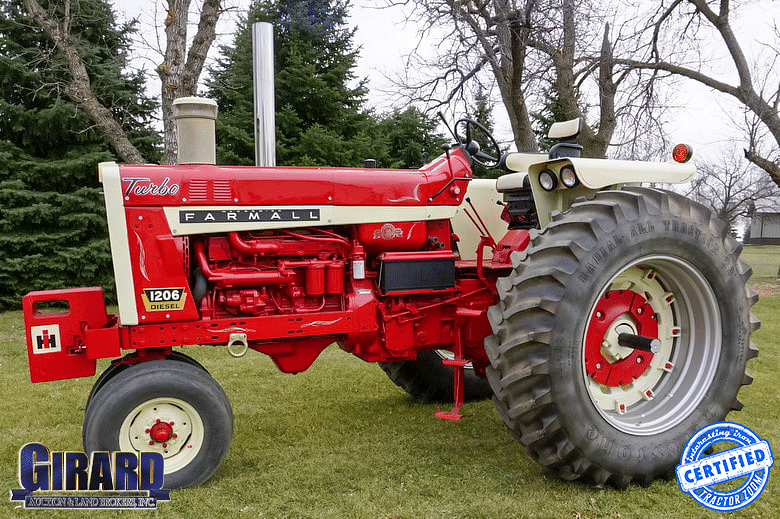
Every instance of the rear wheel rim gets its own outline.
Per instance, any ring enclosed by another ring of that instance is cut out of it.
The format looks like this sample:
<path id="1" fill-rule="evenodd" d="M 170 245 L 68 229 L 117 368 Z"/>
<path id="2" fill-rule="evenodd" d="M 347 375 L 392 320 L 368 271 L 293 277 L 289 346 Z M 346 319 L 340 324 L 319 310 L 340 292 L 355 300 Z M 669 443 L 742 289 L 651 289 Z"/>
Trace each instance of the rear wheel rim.
<path id="1" fill-rule="evenodd" d="M 722 345 L 720 312 L 716 297 L 710 285 L 698 270 L 688 262 L 672 256 L 656 255 L 645 257 L 631 263 L 608 282 L 587 315 L 587 323 L 582 343 L 582 372 L 589 397 L 595 408 L 610 425 L 625 433 L 642 436 L 654 435 L 669 430 L 685 420 L 697 408 L 713 382 Z M 621 331 L 638 334 L 647 333 L 648 328 L 662 342 L 661 350 L 654 354 L 616 345 L 616 334 Z M 596 365 L 605 361 L 621 376 L 606 378 Z M 636 304 L 628 304 L 624 292 L 636 294 Z M 652 310 L 657 330 L 647 319 L 647 309 Z M 619 309 L 605 312 L 609 304 L 617 305 Z M 606 316 L 611 321 L 605 325 L 598 320 Z M 634 362 L 645 370 L 632 368 Z M 612 297 L 622 293 L 623 297 Z"/>

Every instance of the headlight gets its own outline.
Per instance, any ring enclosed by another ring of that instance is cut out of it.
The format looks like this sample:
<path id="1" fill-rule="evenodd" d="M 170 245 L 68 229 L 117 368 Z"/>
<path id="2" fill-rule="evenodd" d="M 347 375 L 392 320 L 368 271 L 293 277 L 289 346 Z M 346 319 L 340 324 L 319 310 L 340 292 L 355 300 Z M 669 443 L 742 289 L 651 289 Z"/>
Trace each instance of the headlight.
<path id="1" fill-rule="evenodd" d="M 568 188 L 572 188 L 576 186 L 579 182 L 574 169 L 572 165 L 567 165 L 562 167 L 560 171 L 560 175 L 561 181 L 564 186 Z"/>
<path id="2" fill-rule="evenodd" d="M 539 182 L 542 188 L 547 191 L 551 191 L 555 189 L 558 184 L 558 180 L 555 174 L 552 170 L 546 169 L 541 171 L 539 175 Z"/>

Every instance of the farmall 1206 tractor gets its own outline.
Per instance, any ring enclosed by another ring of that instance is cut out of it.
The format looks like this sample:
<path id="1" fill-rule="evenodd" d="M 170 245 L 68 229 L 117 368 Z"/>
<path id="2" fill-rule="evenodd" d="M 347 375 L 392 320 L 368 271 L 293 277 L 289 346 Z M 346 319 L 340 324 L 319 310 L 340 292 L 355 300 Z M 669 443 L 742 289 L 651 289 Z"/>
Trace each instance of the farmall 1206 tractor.
<path id="1" fill-rule="evenodd" d="M 554 125 L 549 135 L 561 141 L 547 154 L 510 153 L 500 158 L 500 148 L 478 123 L 464 119 L 455 124 L 453 145 L 419 170 L 288 167 L 231 167 L 214 165 L 214 103 L 194 98 L 178 99 L 180 163 L 175 166 L 100 164 L 99 175 L 104 191 L 118 298 L 118 315 L 107 314 L 101 287 L 29 293 L 23 300 L 32 382 L 94 376 L 97 358 L 115 359 L 97 379 L 87 401 L 83 429 L 84 451 L 153 451 L 163 454 L 166 489 L 206 482 L 226 454 L 232 436 L 233 414 L 223 389 L 199 363 L 179 351 L 191 344 L 224 345 L 237 355 L 249 348 L 270 356 L 282 372 L 303 372 L 332 343 L 366 361 L 379 363 L 393 382 L 420 400 L 453 402 L 453 409 L 436 415 L 458 420 L 463 402 L 491 396 L 509 431 L 533 459 L 565 478 L 621 487 L 672 475 L 685 442 L 699 429 L 740 408 L 737 391 L 750 382 L 745 363 L 757 353 L 749 338 L 759 323 L 750 311 L 758 296 L 745 284 L 752 270 L 738 259 L 741 247 L 709 209 L 679 195 L 639 184 L 685 182 L 695 173 L 691 163 L 649 163 L 581 158 L 577 143 L 578 120 Z M 473 179 L 474 164 L 503 167 L 510 172 L 496 180 Z"/>

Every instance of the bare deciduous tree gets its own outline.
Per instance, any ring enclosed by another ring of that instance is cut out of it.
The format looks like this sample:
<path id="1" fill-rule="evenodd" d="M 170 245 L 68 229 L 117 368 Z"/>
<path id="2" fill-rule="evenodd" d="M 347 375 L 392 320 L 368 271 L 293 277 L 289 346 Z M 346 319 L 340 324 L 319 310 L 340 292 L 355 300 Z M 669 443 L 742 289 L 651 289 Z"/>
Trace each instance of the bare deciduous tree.
<path id="1" fill-rule="evenodd" d="M 167 4 L 166 16 L 164 20 L 166 39 L 163 62 L 155 69 L 162 83 L 161 92 L 164 132 L 164 150 L 162 162 L 168 165 L 176 161 L 176 150 L 175 127 L 173 119 L 173 101 L 179 97 L 195 95 L 198 81 L 203 69 L 207 54 L 216 36 L 216 24 L 221 13 L 221 0 L 203 0 L 197 31 L 191 41 L 188 52 L 187 22 L 192 0 L 165 0 Z M 51 0 L 45 10 L 37 0 L 23 0 L 26 9 L 35 23 L 52 38 L 69 73 L 70 79 L 64 92 L 88 112 L 115 149 L 122 160 L 129 163 L 144 163 L 144 158 L 132 144 L 107 107 L 102 104 L 92 90 L 89 75 L 78 49 L 78 43 L 71 31 L 70 8 L 71 0 Z"/>
<path id="2" fill-rule="evenodd" d="M 725 94 L 737 100 L 754 116 L 745 127 L 747 142 L 744 154 L 749 161 L 766 171 L 774 182 L 780 186 L 780 154 L 777 149 L 780 144 L 780 79 L 776 73 L 780 52 L 780 35 L 775 27 L 773 43 L 765 43 L 764 48 L 770 56 L 763 62 L 748 59 L 732 22 L 732 14 L 747 3 L 720 0 L 716 2 L 704 0 L 675 0 L 658 9 L 646 29 L 647 55 L 642 60 L 620 59 L 616 62 L 633 68 L 660 71 L 696 81 L 714 90 Z M 729 66 L 720 68 L 712 67 L 709 61 L 718 62 L 720 57 L 727 57 Z M 753 33 L 744 38 L 754 38 Z"/>
<path id="3" fill-rule="evenodd" d="M 771 179 L 758 168 L 749 162 L 740 159 L 739 154 L 733 149 L 725 149 L 717 162 L 697 162 L 697 174 L 689 185 L 687 196 L 712 207 L 718 217 L 734 229 L 753 216 L 757 209 L 777 209 L 780 205 L 780 190 Z"/>
<path id="4" fill-rule="evenodd" d="M 564 118 L 586 117 L 587 124 L 580 139 L 588 156 L 604 156 L 613 142 L 621 120 L 630 121 L 622 130 L 636 136 L 652 132 L 660 135 L 655 104 L 658 100 L 653 89 L 657 74 L 634 74 L 614 58 L 616 48 L 622 53 L 633 52 L 633 40 L 625 18 L 621 22 L 613 15 L 602 15 L 597 0 L 575 2 L 570 0 L 397 0 L 388 3 L 411 10 L 410 18 L 421 26 L 423 37 L 436 32 L 439 50 L 435 60 L 422 61 L 417 55 L 409 69 L 431 71 L 425 78 L 403 78 L 412 100 L 445 104 L 464 94 L 466 85 L 473 81 L 495 82 L 508 115 L 517 148 L 524 151 L 537 150 L 531 113 L 540 110 L 549 100 L 546 96 L 553 96 Z M 633 142 L 633 137 L 625 137 L 620 141 Z"/>
<path id="5" fill-rule="evenodd" d="M 216 37 L 216 24 L 221 13 L 221 0 L 203 0 L 198 26 L 188 52 L 187 47 L 188 39 L 187 32 L 189 12 L 192 0 L 167 0 L 167 14 L 164 20 L 166 43 L 163 60 L 157 67 L 156 71 L 161 81 L 161 91 L 164 137 L 164 150 L 162 164 L 175 164 L 177 151 L 173 113 L 173 101 L 179 97 L 194 96 L 197 92 L 197 84 L 205 63 L 208 52 Z"/>

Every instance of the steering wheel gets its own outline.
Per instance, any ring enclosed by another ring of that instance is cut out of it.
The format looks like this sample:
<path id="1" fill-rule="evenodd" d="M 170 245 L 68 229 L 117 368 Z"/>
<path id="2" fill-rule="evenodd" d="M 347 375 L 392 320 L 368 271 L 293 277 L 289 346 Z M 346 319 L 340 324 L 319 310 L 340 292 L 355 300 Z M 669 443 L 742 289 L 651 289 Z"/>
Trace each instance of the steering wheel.
<path id="1" fill-rule="evenodd" d="M 464 118 L 457 121 L 455 125 L 455 136 L 459 144 L 463 145 L 465 149 L 471 157 L 474 163 L 487 168 L 494 168 L 498 166 L 501 155 L 501 149 L 496 141 L 489 131 L 483 125 L 472 119 Z M 483 143 L 486 147 L 486 151 L 482 151 L 480 143 Z M 463 133 L 458 130 L 461 129 Z"/>

